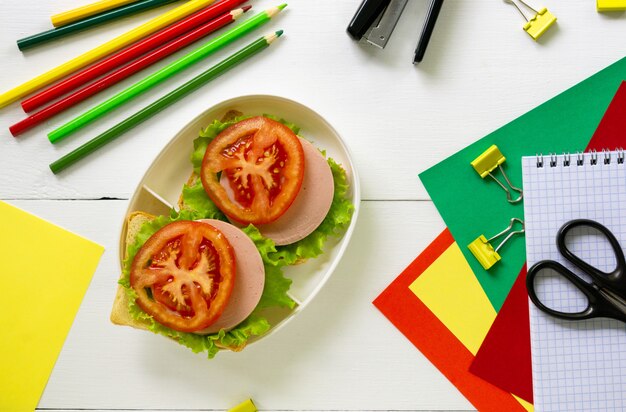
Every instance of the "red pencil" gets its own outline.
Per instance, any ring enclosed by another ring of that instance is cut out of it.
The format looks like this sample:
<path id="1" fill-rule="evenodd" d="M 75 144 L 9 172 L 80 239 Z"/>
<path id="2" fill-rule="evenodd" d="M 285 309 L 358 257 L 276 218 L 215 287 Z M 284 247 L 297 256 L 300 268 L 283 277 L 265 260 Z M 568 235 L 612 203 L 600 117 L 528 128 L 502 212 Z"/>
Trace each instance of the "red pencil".
<path id="1" fill-rule="evenodd" d="M 157 47 L 162 45 L 216 17 L 231 10 L 247 0 L 223 0 L 204 9 L 130 46 L 83 70 L 23 101 L 21 105 L 25 112 L 30 112 L 73 90 L 102 75 L 144 54 Z"/>
<path id="2" fill-rule="evenodd" d="M 159 60 L 192 43 L 212 32 L 232 22 L 239 16 L 251 8 L 250 5 L 224 14 L 216 19 L 205 24 L 140 58 L 112 73 L 82 88 L 70 95 L 35 113 L 10 127 L 9 129 L 13 136 L 17 136 L 23 132 L 35 126 L 45 120 L 103 90 Z"/>

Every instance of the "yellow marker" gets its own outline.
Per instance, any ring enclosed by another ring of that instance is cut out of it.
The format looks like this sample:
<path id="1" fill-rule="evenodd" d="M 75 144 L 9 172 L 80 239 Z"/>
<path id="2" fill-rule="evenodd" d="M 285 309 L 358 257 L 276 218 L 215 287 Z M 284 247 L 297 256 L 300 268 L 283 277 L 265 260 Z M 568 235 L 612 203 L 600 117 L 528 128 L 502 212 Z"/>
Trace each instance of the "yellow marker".
<path id="1" fill-rule="evenodd" d="M 557 20 L 555 16 L 544 7 L 539 10 L 536 10 L 522 0 L 517 0 L 527 8 L 534 12 L 534 16 L 529 19 L 522 11 L 520 7 L 516 4 L 514 0 L 506 0 L 504 1 L 514 6 L 526 21 L 526 23 L 523 28 L 536 42 Z"/>
<path id="2" fill-rule="evenodd" d="M 597 11 L 601 12 L 612 11 L 621 11 L 626 10 L 626 0 L 597 0 Z"/>
<path id="3" fill-rule="evenodd" d="M 506 159 L 496 145 L 493 145 L 470 163 L 476 171 L 483 179 L 488 176 L 492 178 L 506 193 L 508 202 L 512 203 L 516 203 L 522 200 L 523 196 L 522 190 L 512 185 L 502 166 Z M 497 168 L 499 169 L 511 190 L 519 193 L 519 195 L 516 199 L 512 199 L 511 192 L 506 186 L 495 177 L 492 173 Z"/>
<path id="4" fill-rule="evenodd" d="M 69 61 L 1 95 L 0 96 L 0 108 L 1 108 L 41 88 L 46 86 L 59 79 L 132 43 L 178 20 L 212 3 L 215 0 L 192 0 L 155 18 Z"/>
<path id="5" fill-rule="evenodd" d="M 81 20 L 99 13 L 131 3 L 138 1 L 139 0 L 103 0 L 51 16 L 51 20 L 54 27 L 59 27 Z"/>
<path id="6" fill-rule="evenodd" d="M 234 408 L 229 409 L 229 411 L 227 412 L 255 412 L 258 410 L 257 409 L 255 405 L 251 399 L 249 399 L 234 407 Z"/>
<path id="7" fill-rule="evenodd" d="M 467 246 L 474 256 L 485 270 L 489 269 L 501 259 L 500 255 L 498 254 L 498 250 L 513 236 L 517 234 L 524 234 L 524 222 L 520 219 L 516 218 L 512 218 L 508 227 L 501 232 L 488 239 L 482 234 Z M 490 242 L 507 233 L 508 231 L 508 234 L 504 240 L 494 249 Z M 523 227 L 519 230 L 511 230 L 516 222 L 520 223 Z"/>

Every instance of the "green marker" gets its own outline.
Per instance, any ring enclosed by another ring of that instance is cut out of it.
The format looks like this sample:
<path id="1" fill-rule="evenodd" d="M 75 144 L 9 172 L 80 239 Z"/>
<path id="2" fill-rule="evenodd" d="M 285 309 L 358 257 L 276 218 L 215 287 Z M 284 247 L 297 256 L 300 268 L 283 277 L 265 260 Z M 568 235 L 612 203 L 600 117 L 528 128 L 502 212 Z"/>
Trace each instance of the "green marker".
<path id="1" fill-rule="evenodd" d="M 136 113 L 58 160 L 50 164 L 50 169 L 56 174 L 108 143 L 120 136 L 127 131 L 140 124 L 195 90 L 266 48 L 284 32 L 280 30 L 260 38 L 186 83 Z"/>
<path id="2" fill-rule="evenodd" d="M 178 73 L 203 59 L 209 55 L 266 23 L 288 5 L 283 4 L 282 5 L 268 9 L 250 18 L 239 25 L 184 56 L 158 71 L 138 82 L 72 120 L 49 133 L 48 137 L 51 143 L 55 143 L 102 116 Z"/>

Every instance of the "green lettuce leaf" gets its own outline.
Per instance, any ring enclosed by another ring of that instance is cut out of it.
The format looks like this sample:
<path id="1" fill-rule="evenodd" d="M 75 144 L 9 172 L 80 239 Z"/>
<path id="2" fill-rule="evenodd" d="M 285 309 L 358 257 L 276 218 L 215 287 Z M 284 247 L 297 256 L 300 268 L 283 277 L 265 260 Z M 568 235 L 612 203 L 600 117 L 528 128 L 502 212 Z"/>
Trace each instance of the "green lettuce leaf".
<path id="1" fill-rule="evenodd" d="M 243 230 L 254 242 L 263 260 L 265 269 L 265 283 L 264 290 L 256 310 L 275 306 L 287 308 L 293 308 L 296 304 L 287 294 L 292 282 L 290 279 L 284 277 L 280 266 L 282 262 L 274 260 L 272 256 L 276 251 L 276 248 L 272 240 L 262 236 L 256 227 L 250 225 Z"/>
<path id="2" fill-rule="evenodd" d="M 200 219 L 214 219 L 227 221 L 226 217 L 217 207 L 207 195 L 201 182 L 198 178 L 196 182 L 191 185 L 184 184 L 182 192 L 183 204 L 183 208 L 182 210 L 193 214 L 193 220 Z"/>

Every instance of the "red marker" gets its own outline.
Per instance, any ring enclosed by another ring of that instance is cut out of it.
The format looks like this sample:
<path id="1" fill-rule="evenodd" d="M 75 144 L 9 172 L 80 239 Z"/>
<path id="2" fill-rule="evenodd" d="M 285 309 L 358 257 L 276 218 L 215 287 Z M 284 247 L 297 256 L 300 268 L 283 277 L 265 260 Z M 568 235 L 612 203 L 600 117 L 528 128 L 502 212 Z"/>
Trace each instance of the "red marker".
<path id="1" fill-rule="evenodd" d="M 122 50 L 58 83 L 23 101 L 22 106 L 25 112 L 30 112 L 49 103 L 54 99 L 59 97 L 116 68 L 121 66 L 146 53 L 188 32 L 206 22 L 231 10 L 247 0 L 224 0 L 208 7 Z"/>
<path id="2" fill-rule="evenodd" d="M 74 93 L 31 115 L 25 119 L 8 128 L 14 137 L 72 106 L 126 78 L 159 60 L 166 57 L 212 32 L 234 21 L 238 17 L 251 8 L 249 5 L 243 8 L 233 10 L 197 28 L 160 48 L 155 50 L 112 73 L 80 89 Z"/>

